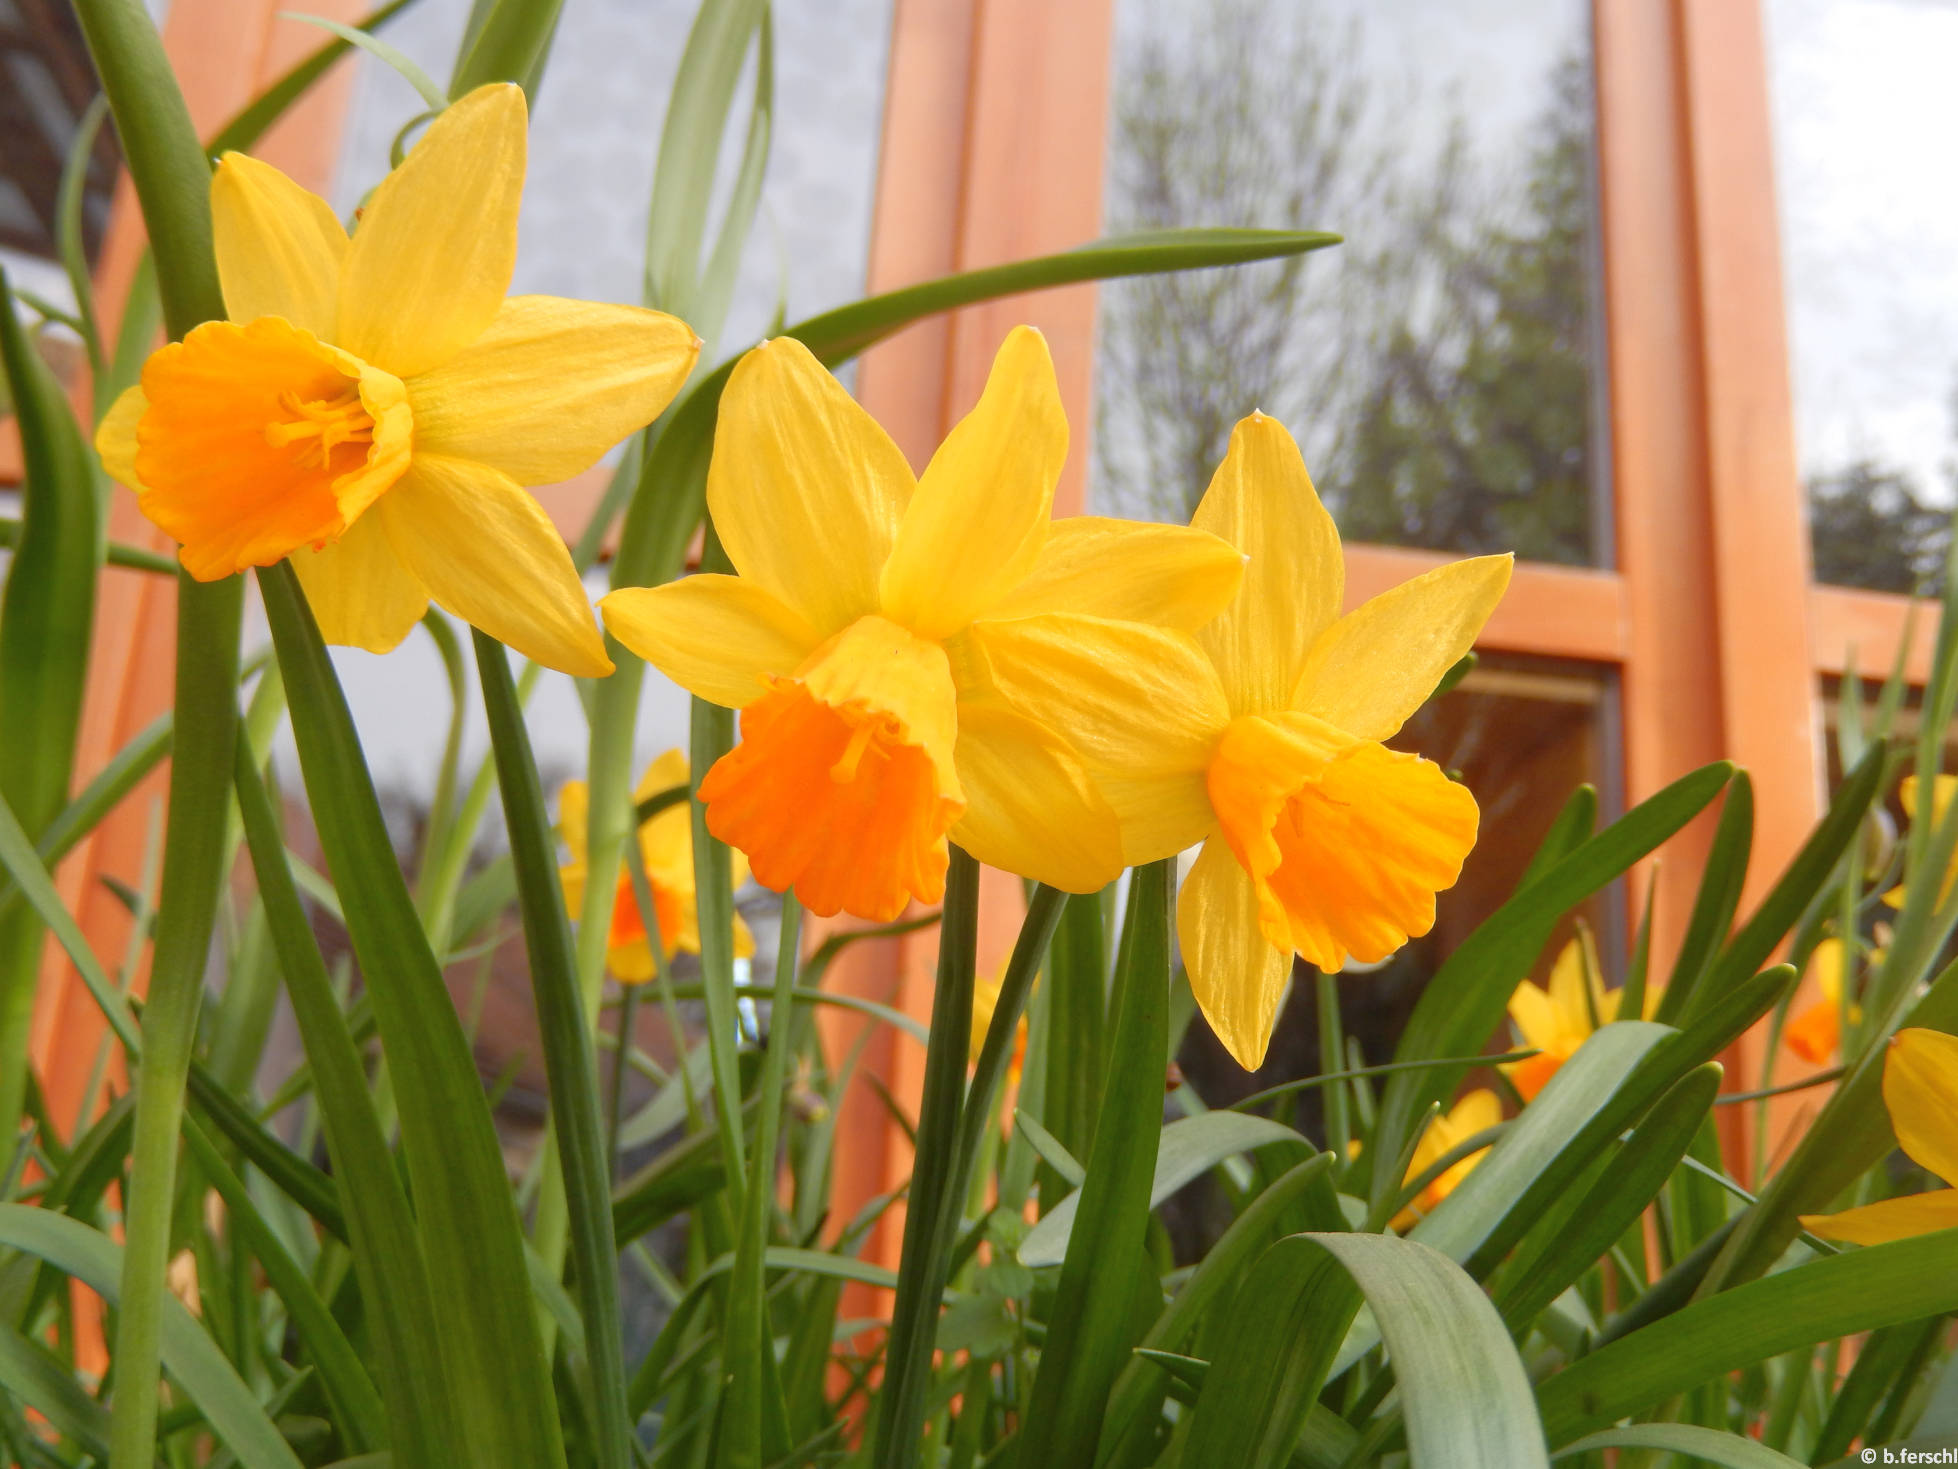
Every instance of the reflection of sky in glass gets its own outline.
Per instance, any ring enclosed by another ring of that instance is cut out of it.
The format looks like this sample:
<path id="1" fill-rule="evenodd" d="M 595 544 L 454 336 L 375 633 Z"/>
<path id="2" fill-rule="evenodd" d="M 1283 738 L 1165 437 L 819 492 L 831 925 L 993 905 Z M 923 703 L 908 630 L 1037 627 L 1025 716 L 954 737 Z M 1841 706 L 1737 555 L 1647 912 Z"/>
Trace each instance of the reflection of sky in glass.
<path id="1" fill-rule="evenodd" d="M 1569 562 L 1595 559 L 1587 460 L 1591 356 L 1589 339 L 1590 109 L 1584 72 L 1560 91 L 1560 64 L 1588 56 L 1588 5 L 1573 0 L 1126 0 L 1119 8 L 1108 208 L 1110 226 L 1237 224 L 1335 229 L 1348 243 L 1304 262 L 1295 293 L 1276 311 L 1289 339 L 1259 355 L 1254 322 L 1275 315 L 1264 301 L 1192 351 L 1154 324 L 1175 319 L 1179 288 L 1186 313 L 1223 317 L 1199 286 L 1120 285 L 1104 288 L 1096 494 L 1109 510 L 1176 517 L 1230 419 L 1260 407 L 1292 427 L 1335 511 L 1366 538 L 1469 549 L 1507 548 Z M 1554 236 L 1553 218 L 1570 224 L 1555 311 L 1523 297 L 1539 261 L 1513 244 Z M 1561 215 L 1539 208 L 1537 161 L 1563 126 L 1579 140 Z M 1226 92 L 1228 78 L 1245 78 L 1243 113 L 1213 101 L 1159 106 L 1178 123 L 1154 134 L 1128 117 L 1138 98 Z M 1555 414 L 1534 409 L 1529 386 L 1474 395 L 1463 384 L 1500 377 L 1525 352 L 1554 382 Z M 1169 208 L 1148 164 L 1151 136 L 1174 139 L 1162 148 L 1186 180 L 1241 174 L 1242 188 L 1175 187 Z M 1315 133 L 1303 119 L 1327 97 L 1352 120 Z M 1240 130 L 1249 141 L 1210 158 L 1192 139 Z M 1206 60 L 1227 51 L 1249 15 L 1252 40 L 1235 69 Z M 1184 382 L 1151 384 L 1151 353 L 1183 363 Z M 1557 322 L 1532 345 L 1512 329 L 1532 314 Z M 1151 426 L 1183 413 L 1202 422 L 1181 436 Z M 1312 159 L 1338 158 L 1309 189 L 1298 184 Z M 1397 357 L 1387 346 L 1401 328 L 1415 345 Z M 1517 507 L 1555 499 L 1565 508 L 1548 515 Z M 1275 280 L 1278 267 L 1257 267 L 1244 278 Z M 1527 445 L 1506 461 L 1499 440 Z"/>
<path id="2" fill-rule="evenodd" d="M 1943 467 L 1952 452 L 1952 401 L 1958 386 L 1958 197 L 1950 187 L 1949 149 L 1958 132 L 1958 6 L 1936 0 L 1769 0 L 1765 7 L 1775 116 L 1779 198 L 1800 463 L 1805 477 L 1865 456 L 1905 469 L 1929 499 L 1948 504 L 1952 494 Z"/>
<path id="3" fill-rule="evenodd" d="M 668 95 L 696 0 L 567 0 L 533 117 L 514 291 L 638 303 L 652 175 Z M 761 213 L 750 238 L 723 343 L 739 344 L 765 332 L 784 290 L 791 321 L 863 294 L 893 0 L 776 0 L 775 11 L 775 127 Z M 440 664 L 426 636 L 419 632 L 386 658 L 341 648 L 335 656 L 378 778 L 424 792 L 432 787 L 449 709 Z M 345 214 L 386 171 L 390 141 L 422 104 L 410 86 L 375 58 L 362 56 L 332 201 Z M 531 707 L 531 734 L 547 776 L 583 769 L 587 727 L 569 679 L 547 674 Z M 381 34 L 438 79 L 448 75 L 469 7 L 468 0 L 420 0 Z M 686 699 L 679 690 L 652 672 L 642 707 L 639 742 L 644 756 L 686 741 Z M 723 162 L 738 152 L 747 114 L 742 110 Z M 472 756 L 485 742 L 479 715 L 469 748 Z M 599 572 L 587 582 L 594 599 L 607 588 Z"/>

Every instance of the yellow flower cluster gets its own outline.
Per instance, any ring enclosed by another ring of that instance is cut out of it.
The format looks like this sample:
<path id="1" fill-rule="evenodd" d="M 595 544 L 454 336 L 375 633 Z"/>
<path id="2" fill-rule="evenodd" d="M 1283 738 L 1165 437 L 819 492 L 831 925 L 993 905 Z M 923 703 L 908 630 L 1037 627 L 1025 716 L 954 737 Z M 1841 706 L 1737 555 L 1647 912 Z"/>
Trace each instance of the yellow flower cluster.
<path id="1" fill-rule="evenodd" d="M 1325 970 L 1381 958 L 1433 926 L 1435 894 L 1453 884 L 1478 832 L 1475 799 L 1432 763 L 1385 745 L 1472 643 L 1508 584 L 1508 556 L 1443 565 L 1345 614 L 1340 540 L 1288 432 L 1260 413 L 1242 420 L 1189 528 L 1050 514 L 1070 438 L 1045 340 L 1024 327 L 1008 335 L 980 397 L 921 474 L 801 343 L 779 338 L 747 352 L 726 382 L 708 479 L 708 509 L 736 572 L 611 593 L 602 612 L 617 639 L 698 697 L 741 711 L 741 740 L 700 782 L 708 829 L 813 912 L 885 920 L 942 894 L 951 841 L 985 862 L 1075 893 L 1098 891 L 1127 867 L 1202 846 L 1178 904 L 1184 958 L 1199 1005 L 1240 1064 L 1260 1064 L 1295 953 Z M 589 677 L 612 668 L 563 543 L 523 486 L 567 478 L 655 416 L 689 376 L 699 345 L 686 325 L 656 312 L 535 297 L 507 299 L 524 165 L 525 105 L 517 88 L 492 85 L 453 104 L 375 193 L 351 239 L 323 202 L 263 164 L 227 154 L 211 185 L 219 264 L 229 316 L 156 353 L 99 433 L 104 461 L 204 579 L 292 557 L 326 639 L 384 652 L 433 601 L 545 665 Z M 685 828 L 654 819 L 642 839 L 666 947 L 691 940 Z M 635 974 L 651 969 L 648 937 L 627 892 L 614 912 L 614 964 Z M 583 815 L 567 792 L 566 830 Z"/>

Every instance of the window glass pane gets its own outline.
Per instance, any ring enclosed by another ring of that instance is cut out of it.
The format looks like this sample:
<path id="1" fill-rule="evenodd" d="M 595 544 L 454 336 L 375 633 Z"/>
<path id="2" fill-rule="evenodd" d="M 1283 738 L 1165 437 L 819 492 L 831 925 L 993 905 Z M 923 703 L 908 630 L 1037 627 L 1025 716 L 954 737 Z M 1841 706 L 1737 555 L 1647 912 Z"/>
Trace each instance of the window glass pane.
<path id="1" fill-rule="evenodd" d="M 1768 0 L 1765 9 L 1774 95 L 1777 165 L 1799 462 L 1809 499 L 1817 581 L 1905 592 L 1936 576 L 1944 558 L 1953 492 L 1953 413 L 1958 384 L 1958 200 L 1942 184 L 1950 138 L 1958 133 L 1958 92 L 1949 83 L 1958 61 L 1958 8 L 1925 0 Z"/>
<path id="2" fill-rule="evenodd" d="M 1593 249 L 1593 124 L 1588 7 L 1582 0 L 1407 0 L 1388 6 L 1329 0 L 1121 0 L 1105 205 L 1109 231 L 1203 225 L 1325 228 L 1343 232 L 1346 244 L 1296 261 L 1112 284 L 1102 289 L 1094 496 L 1103 511 L 1185 519 L 1222 453 L 1233 421 L 1256 407 L 1281 418 L 1298 436 L 1316 480 L 1349 538 L 1460 551 L 1513 550 L 1527 557 L 1584 565 L 1611 561 L 1596 486 L 1601 465 Z"/>

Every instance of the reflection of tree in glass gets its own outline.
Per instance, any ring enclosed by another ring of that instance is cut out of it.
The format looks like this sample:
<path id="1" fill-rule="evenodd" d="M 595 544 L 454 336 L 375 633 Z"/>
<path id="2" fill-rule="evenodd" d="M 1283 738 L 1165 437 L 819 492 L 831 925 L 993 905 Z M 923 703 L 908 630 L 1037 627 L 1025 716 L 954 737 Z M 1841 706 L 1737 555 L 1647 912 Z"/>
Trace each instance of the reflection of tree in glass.
<path id="1" fill-rule="evenodd" d="M 1811 475 L 1807 483 L 1815 581 L 1826 584 L 1905 593 L 1939 589 L 1951 535 L 1951 509 L 1924 503 L 1913 475 L 1900 467 L 1887 466 L 1865 454 L 1843 468 Z"/>
<path id="2" fill-rule="evenodd" d="M 1589 311 L 1591 110 L 1587 65 L 1576 56 L 1557 67 L 1521 180 L 1494 178 L 1477 166 L 1460 116 L 1425 160 L 1405 129 L 1411 97 L 1387 97 L 1366 75 L 1355 29 L 1329 39 L 1306 7 L 1228 0 L 1191 25 L 1147 24 L 1119 64 L 1109 210 L 1117 229 L 1212 223 L 1343 228 L 1350 242 L 1327 256 L 1237 271 L 1153 279 L 1104 288 L 1097 471 L 1102 492 L 1121 508 L 1182 517 L 1199 496 L 1236 417 L 1255 405 L 1286 419 L 1297 430 L 1323 493 L 1353 538 L 1467 551 L 1513 549 L 1526 556 L 1576 563 L 1591 560 Z"/>

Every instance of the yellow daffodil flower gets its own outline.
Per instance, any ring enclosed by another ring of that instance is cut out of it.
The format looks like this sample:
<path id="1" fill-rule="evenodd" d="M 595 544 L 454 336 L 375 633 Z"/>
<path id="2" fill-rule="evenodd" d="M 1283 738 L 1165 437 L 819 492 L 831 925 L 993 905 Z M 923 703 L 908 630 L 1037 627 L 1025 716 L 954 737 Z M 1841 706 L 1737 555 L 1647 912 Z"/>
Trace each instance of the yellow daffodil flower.
<path id="1" fill-rule="evenodd" d="M 654 914 L 666 958 L 678 951 L 700 953 L 689 806 L 684 801 L 656 812 L 639 826 L 640 849 L 654 902 Z M 608 936 L 607 963 L 615 977 L 626 984 L 652 980 L 656 972 L 649 935 L 628 873 L 621 871 Z M 581 909 L 587 876 L 588 788 L 584 781 L 569 781 L 560 791 L 560 831 L 573 857 L 560 871 L 567 908 L 575 914 Z M 689 782 L 689 767 L 685 754 L 675 748 L 651 762 L 634 793 L 636 803 Z M 733 918 L 736 957 L 749 957 L 754 951 L 753 937 L 738 913 Z M 746 861 L 736 852 L 732 879 L 737 888 L 748 876 Z"/>
<path id="2" fill-rule="evenodd" d="M 1070 642 L 1066 626 L 988 628 L 984 640 L 995 687 L 1016 704 L 1067 706 L 1067 732 L 1120 817 L 1128 863 L 1151 861 L 1204 843 L 1178 900 L 1182 953 L 1196 999 L 1220 1041 L 1247 1070 L 1261 1065 L 1294 952 L 1329 973 L 1351 958 L 1376 961 L 1433 926 L 1435 894 L 1453 884 L 1477 833 L 1474 797 L 1432 763 L 1383 745 L 1429 696 L 1443 673 L 1467 651 L 1508 584 L 1512 557 L 1487 556 L 1441 566 L 1340 616 L 1345 572 L 1338 537 L 1288 432 L 1272 418 L 1255 413 L 1241 422 L 1192 522 L 1248 554 L 1244 584 L 1230 607 L 1183 644 L 1165 641 L 1121 655 Z"/>
<path id="3" fill-rule="evenodd" d="M 1783 1030 L 1784 1040 L 1791 1050 L 1813 1064 L 1826 1065 L 1836 1057 L 1841 1045 L 1842 1003 L 1846 978 L 1846 950 L 1841 940 L 1831 936 L 1818 942 L 1811 956 L 1810 967 L 1816 978 L 1820 997 L 1791 1018 Z M 1860 1019 L 1860 1007 L 1851 1006 L 1851 1019 Z"/>
<path id="4" fill-rule="evenodd" d="M 1417 1143 L 1406 1177 L 1415 1179 L 1451 1150 L 1502 1121 L 1501 1103 L 1493 1092 L 1480 1088 L 1464 1095 L 1450 1110 L 1435 1117 Z M 1442 1202 L 1477 1166 L 1486 1152 L 1484 1148 L 1454 1164 L 1426 1186 L 1393 1221 L 1393 1228 L 1403 1232 Z"/>
<path id="5" fill-rule="evenodd" d="M 1883 1094 L 1899 1144 L 1911 1159 L 1949 1184 L 1958 1183 L 1958 1036 L 1916 1027 L 1896 1033 L 1884 1062 Z M 1826 1239 L 1872 1245 L 1958 1226 L 1958 1186 L 1895 1198 L 1830 1215 L 1802 1216 L 1803 1227 Z"/>
<path id="6" fill-rule="evenodd" d="M 713 834 L 748 854 L 760 883 L 795 893 L 809 911 L 885 921 L 942 895 L 950 839 L 981 861 L 1074 892 L 1096 891 L 1119 873 L 1125 855 L 1117 819 L 1067 738 L 1075 711 L 1101 687 L 1160 657 L 1197 657 L 1184 633 L 1215 616 L 1237 587 L 1243 557 L 1205 532 L 1084 517 L 1050 521 L 1052 494 L 1067 452 L 1068 430 L 1044 339 L 1020 327 L 1003 343 L 977 406 L 955 427 L 917 480 L 888 436 L 798 341 L 778 338 L 747 353 L 732 372 L 723 397 L 706 492 L 714 526 L 738 575 L 698 575 L 658 588 L 616 590 L 601 603 L 607 627 L 626 646 L 699 697 L 742 711 L 740 743 L 708 772 L 700 788 Z M 1010 676 L 1053 690 L 1051 696 L 1009 703 L 998 685 Z"/>
<path id="7" fill-rule="evenodd" d="M 1940 774 L 1934 777 L 1932 807 L 1929 819 L 1934 826 L 1943 821 L 1958 790 L 1958 775 Z M 1907 817 L 1914 822 L 1918 815 L 1918 779 L 1914 774 L 1901 780 L 1898 795 Z M 1946 873 L 1939 898 L 1940 903 L 1949 897 L 1954 883 L 1958 883 L 1958 852 L 1955 852 Z M 1907 895 L 1908 884 L 1899 884 L 1884 895 L 1884 902 L 1892 908 L 1902 909 Z"/>
<path id="8" fill-rule="evenodd" d="M 479 87 L 447 109 L 374 192 L 351 239 L 326 203 L 268 165 L 234 152 L 222 158 L 210 184 L 215 246 L 228 320 L 207 323 L 153 354 L 102 422 L 96 441 L 110 475 L 136 491 L 142 513 L 182 544 L 182 565 L 206 582 L 291 556 L 326 640 L 384 653 L 400 642 L 432 601 L 537 661 L 585 677 L 612 670 L 564 542 L 524 486 L 560 481 L 591 466 L 605 450 L 655 417 L 688 377 L 700 344 L 683 322 L 658 312 L 539 296 L 509 298 L 526 153 L 526 107 L 515 85 Z"/>
<path id="9" fill-rule="evenodd" d="M 1502 1067 L 1525 1101 L 1532 1100 L 1556 1072 L 1601 1025 L 1617 1019 L 1621 998 L 1620 991 L 1606 991 L 1595 959 L 1584 939 L 1573 937 L 1560 952 L 1545 988 L 1524 981 L 1512 994 L 1507 1009 L 1523 1045 L 1538 1050 L 1540 1055 Z M 1648 987 L 1643 1010 L 1646 1019 L 1653 1016 L 1664 991 Z"/>

